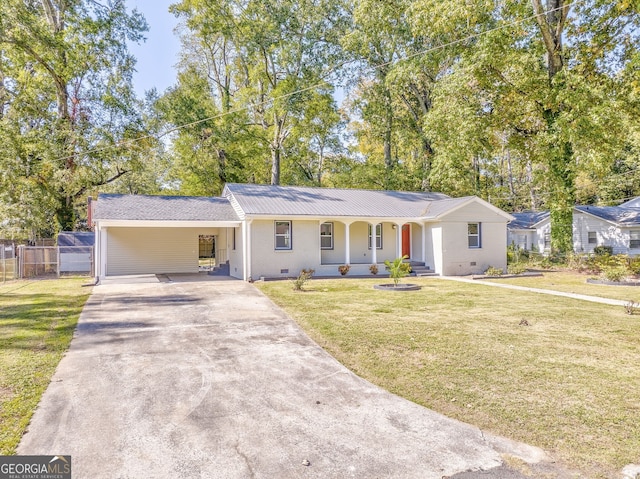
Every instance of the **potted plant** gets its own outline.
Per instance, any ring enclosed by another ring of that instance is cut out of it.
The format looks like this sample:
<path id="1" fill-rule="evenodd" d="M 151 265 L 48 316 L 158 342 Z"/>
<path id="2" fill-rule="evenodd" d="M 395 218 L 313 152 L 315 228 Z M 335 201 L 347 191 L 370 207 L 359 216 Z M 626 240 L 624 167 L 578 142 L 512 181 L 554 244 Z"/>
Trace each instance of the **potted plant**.
<path id="1" fill-rule="evenodd" d="M 406 255 L 400 258 L 397 258 L 392 262 L 385 260 L 385 269 L 390 272 L 390 277 L 392 278 L 394 283 L 394 287 L 397 287 L 400 279 L 408 275 L 411 271 L 411 265 L 402 261 L 408 257 Z"/>
<path id="2" fill-rule="evenodd" d="M 350 269 L 350 265 L 346 264 L 344 265 L 342 265 L 338 266 L 338 270 L 342 276 L 345 276 L 348 272 Z"/>
<path id="3" fill-rule="evenodd" d="M 377 275 L 379 271 L 378 266 L 377 264 L 374 264 L 370 265 L 369 269 L 372 275 Z"/>

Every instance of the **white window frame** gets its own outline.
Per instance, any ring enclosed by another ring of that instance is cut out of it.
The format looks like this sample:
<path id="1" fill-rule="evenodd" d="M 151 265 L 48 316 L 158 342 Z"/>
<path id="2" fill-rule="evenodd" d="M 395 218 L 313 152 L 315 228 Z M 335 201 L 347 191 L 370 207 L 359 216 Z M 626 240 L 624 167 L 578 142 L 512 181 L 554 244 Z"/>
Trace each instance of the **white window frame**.
<path id="1" fill-rule="evenodd" d="M 292 221 L 288 220 L 275 220 L 274 223 L 274 249 L 278 251 L 287 251 L 292 250 Z M 287 224 L 287 233 L 278 233 L 278 224 Z M 285 238 L 285 246 L 278 246 L 278 238 Z"/>
<path id="2" fill-rule="evenodd" d="M 551 246 L 551 233 L 549 232 L 545 232 L 547 233 L 544 233 L 543 241 L 544 241 L 543 245 L 544 251 L 550 250 Z"/>
<path id="3" fill-rule="evenodd" d="M 334 250 L 334 222 L 325 222 L 320 225 L 320 245 L 322 250 Z M 330 244 L 327 246 L 323 245 L 323 240 L 328 237 Z M 323 227 L 328 226 L 328 234 L 323 231 Z"/>
<path id="4" fill-rule="evenodd" d="M 640 230 L 630 230 L 629 233 L 629 248 L 632 249 L 640 249 Z M 635 241 L 635 246 L 634 244 Z"/>
<path id="5" fill-rule="evenodd" d="M 471 222 L 467 224 L 467 228 L 468 248 L 471 249 L 479 249 L 482 247 L 481 236 L 481 222 Z M 476 232 L 472 234 L 471 230 L 472 226 L 475 226 Z M 472 244 L 472 239 L 474 239 L 475 244 Z"/>
<path id="6" fill-rule="evenodd" d="M 595 231 L 588 231 L 587 233 L 588 239 L 587 237 L 588 244 L 598 245 L 597 235 L 597 232 Z"/>
<path id="7" fill-rule="evenodd" d="M 382 229 L 383 231 L 382 224 L 383 223 L 379 223 L 375 225 L 376 229 L 376 250 L 382 250 L 383 246 Z M 372 225 L 368 223 L 368 249 L 371 250 L 372 248 Z"/>

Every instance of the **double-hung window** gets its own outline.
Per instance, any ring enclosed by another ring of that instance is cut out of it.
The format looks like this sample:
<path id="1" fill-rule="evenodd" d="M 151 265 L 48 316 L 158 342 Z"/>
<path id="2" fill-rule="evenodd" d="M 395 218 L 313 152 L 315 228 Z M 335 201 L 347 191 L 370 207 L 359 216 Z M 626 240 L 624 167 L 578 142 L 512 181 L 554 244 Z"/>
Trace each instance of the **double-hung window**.
<path id="1" fill-rule="evenodd" d="M 640 248 L 640 230 L 630 230 L 630 235 L 629 248 L 633 249 L 637 249 Z"/>
<path id="2" fill-rule="evenodd" d="M 588 244 L 597 244 L 597 232 L 593 231 L 589 231 L 588 234 Z"/>
<path id="3" fill-rule="evenodd" d="M 329 222 L 320 224 L 320 237 L 321 249 L 329 250 L 333 249 L 333 223 Z"/>
<path id="4" fill-rule="evenodd" d="M 481 248 L 481 223 L 468 223 L 468 248 Z"/>
<path id="5" fill-rule="evenodd" d="M 291 221 L 275 221 L 275 250 L 292 250 L 292 237 L 291 232 L 292 228 Z"/>
<path id="6" fill-rule="evenodd" d="M 376 249 L 382 249 L 382 224 L 376 224 L 375 227 L 375 241 Z M 368 249 L 372 249 L 373 235 L 373 230 L 372 225 L 368 224 Z"/>

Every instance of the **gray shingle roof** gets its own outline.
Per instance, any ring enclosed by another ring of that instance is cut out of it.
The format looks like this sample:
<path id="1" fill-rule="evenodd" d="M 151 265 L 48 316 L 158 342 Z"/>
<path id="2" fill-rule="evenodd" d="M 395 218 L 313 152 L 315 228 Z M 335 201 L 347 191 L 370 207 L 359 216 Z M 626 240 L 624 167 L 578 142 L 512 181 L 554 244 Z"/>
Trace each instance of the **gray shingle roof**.
<path id="1" fill-rule="evenodd" d="M 154 196 L 140 195 L 100 194 L 96 203 L 93 218 L 99 220 L 155 220 L 160 221 L 164 220 L 173 221 L 239 221 L 238 216 L 232 207 L 228 199 L 219 197 Z"/>
<path id="2" fill-rule="evenodd" d="M 534 228 L 535 225 L 541 221 L 547 219 L 550 215 L 549 211 L 542 211 L 538 212 L 528 211 L 529 212 L 512 213 L 512 215 L 515 219 L 510 222 L 508 226 L 511 229 L 529 229 Z"/>
<path id="3" fill-rule="evenodd" d="M 377 190 L 340 189 L 311 187 L 259 185 L 253 184 L 227 184 L 223 194 L 232 195 L 246 215 L 281 215 L 333 217 L 403 217 L 412 218 L 424 216 L 426 212 L 434 208 L 434 204 L 442 200 L 452 201 L 448 196 L 440 193 L 412 192 Z"/>
<path id="4" fill-rule="evenodd" d="M 577 206 L 576 209 L 582 212 L 591 214 L 607 221 L 621 225 L 628 226 L 640 225 L 640 208 L 636 208 L 619 206 Z"/>

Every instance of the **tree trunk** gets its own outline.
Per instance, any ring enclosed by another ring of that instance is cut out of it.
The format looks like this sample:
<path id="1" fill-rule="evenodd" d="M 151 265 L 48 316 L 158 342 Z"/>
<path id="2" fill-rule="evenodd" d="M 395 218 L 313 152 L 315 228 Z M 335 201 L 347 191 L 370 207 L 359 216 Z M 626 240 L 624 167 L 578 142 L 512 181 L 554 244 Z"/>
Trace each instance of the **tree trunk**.
<path id="1" fill-rule="evenodd" d="M 272 163 L 271 176 L 271 185 L 280 185 L 280 166 L 281 152 L 279 146 L 272 146 L 271 151 L 271 159 Z"/>
<path id="2" fill-rule="evenodd" d="M 571 143 L 559 139 L 560 134 L 557 122 L 562 105 L 558 104 L 546 107 L 542 113 L 547 123 L 547 130 L 552 138 L 548 146 L 548 163 L 551 187 L 550 215 L 551 223 L 551 243 L 553 252 L 563 254 L 573 251 L 572 226 L 572 215 L 575 202 L 575 173 L 573 167 L 573 149 Z M 541 0 L 531 0 L 538 25 L 546 51 L 549 86 L 552 97 L 557 97 L 556 93 L 564 87 L 563 82 L 558 82 L 557 76 L 564 67 L 564 56 L 562 40 L 563 30 L 572 2 L 568 0 L 547 0 L 546 9 Z"/>

